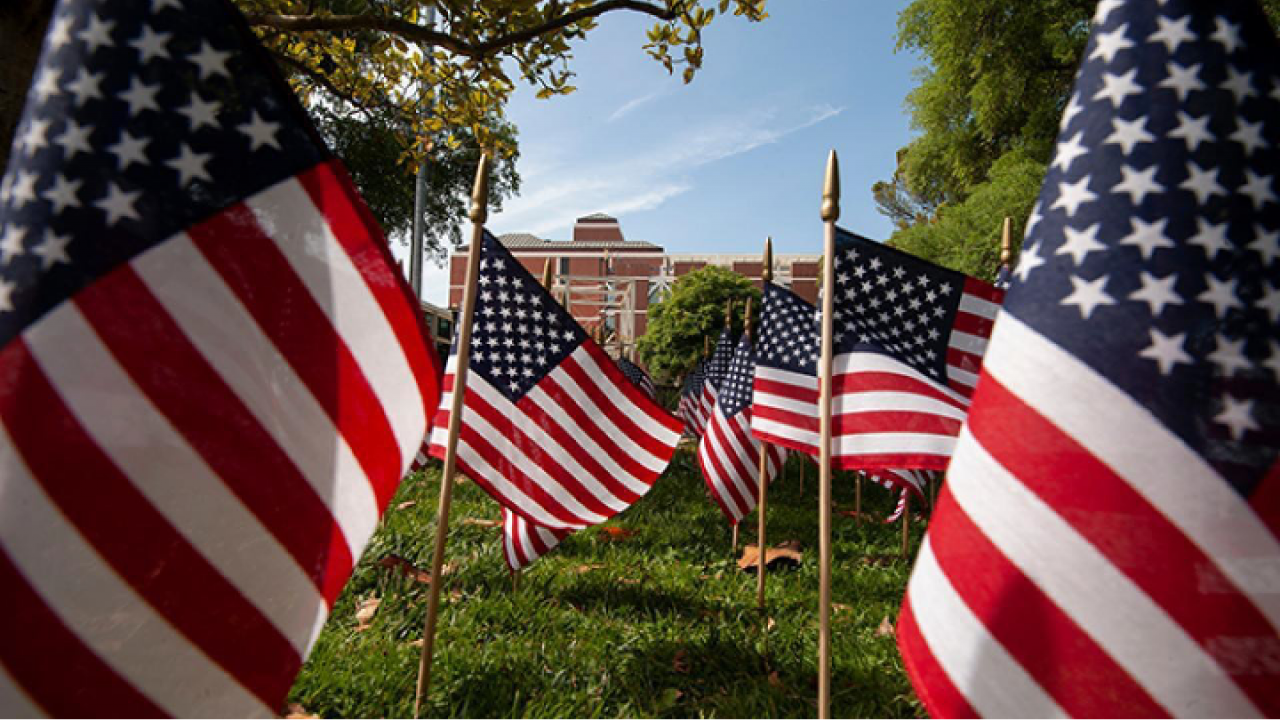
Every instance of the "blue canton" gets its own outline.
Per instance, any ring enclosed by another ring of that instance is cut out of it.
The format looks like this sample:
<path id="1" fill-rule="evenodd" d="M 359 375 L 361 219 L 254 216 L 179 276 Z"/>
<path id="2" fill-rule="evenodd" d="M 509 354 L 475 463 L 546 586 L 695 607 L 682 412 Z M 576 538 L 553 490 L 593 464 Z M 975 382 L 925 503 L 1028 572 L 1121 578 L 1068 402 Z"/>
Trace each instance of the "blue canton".
<path id="1" fill-rule="evenodd" d="M 764 287 L 758 344 L 759 364 L 793 372 L 816 376 L 816 370 L 819 351 L 818 320 L 816 309 L 811 305 L 788 290 L 766 281 Z"/>
<path id="2" fill-rule="evenodd" d="M 733 354 L 735 342 L 731 335 L 730 328 L 726 327 L 722 331 L 711 357 L 706 366 L 704 377 L 704 383 L 709 383 L 711 387 L 719 391 Z"/>
<path id="3" fill-rule="evenodd" d="M 1267 21 L 1253 2 L 1105 1 L 1099 5 L 1095 30 L 1062 122 L 1057 151 L 1027 230 L 1027 239 L 1005 309 L 1093 368 L 1147 409 L 1247 496 L 1275 461 L 1280 438 L 1280 219 L 1275 177 L 1280 165 L 1280 55 Z"/>
<path id="4" fill-rule="evenodd" d="M 723 414 L 727 419 L 731 419 L 740 412 L 752 404 L 753 384 L 756 360 L 755 354 L 748 337 L 744 334 L 731 360 L 717 400 Z"/>

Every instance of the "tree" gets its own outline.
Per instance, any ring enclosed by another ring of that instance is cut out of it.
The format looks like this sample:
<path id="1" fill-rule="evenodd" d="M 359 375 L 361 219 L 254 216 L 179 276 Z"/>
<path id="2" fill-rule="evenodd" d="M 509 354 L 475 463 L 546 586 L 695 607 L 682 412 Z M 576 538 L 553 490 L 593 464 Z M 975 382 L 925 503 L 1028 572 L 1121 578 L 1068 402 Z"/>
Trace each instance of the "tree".
<path id="1" fill-rule="evenodd" d="M 740 332 L 743 326 L 742 315 L 746 298 L 752 298 L 753 316 L 757 314 L 762 294 L 747 278 L 724 268 L 708 266 L 686 274 L 677 280 L 666 297 L 649 307 L 647 330 L 638 342 L 638 351 L 653 376 L 661 382 L 669 382 L 679 378 L 692 369 L 702 356 L 706 336 L 714 342 L 724 325 L 726 302 L 734 300 L 733 323 L 734 332 Z"/>

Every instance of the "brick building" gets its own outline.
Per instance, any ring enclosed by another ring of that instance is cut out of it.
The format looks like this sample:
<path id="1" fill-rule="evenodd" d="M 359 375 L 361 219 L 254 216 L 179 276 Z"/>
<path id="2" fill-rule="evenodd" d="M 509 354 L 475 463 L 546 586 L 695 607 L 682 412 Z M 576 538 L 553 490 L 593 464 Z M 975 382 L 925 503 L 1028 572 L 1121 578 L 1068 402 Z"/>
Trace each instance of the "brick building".
<path id="1" fill-rule="evenodd" d="M 532 275 L 541 278 L 546 262 L 551 261 L 556 271 L 555 295 L 561 299 L 569 289 L 569 307 L 575 319 L 590 331 L 602 321 L 626 346 L 645 333 L 648 308 L 678 277 L 710 264 L 728 268 L 761 285 L 762 262 L 760 254 L 667 254 L 662 247 L 649 242 L 625 239 L 618 220 L 601 213 L 580 218 L 575 223 L 572 240 L 546 240 L 527 233 L 504 234 L 498 238 Z M 774 281 L 788 287 L 810 302 L 815 302 L 819 255 L 774 255 Z M 469 248 L 463 246 L 451 257 L 449 306 L 460 306 Z"/>

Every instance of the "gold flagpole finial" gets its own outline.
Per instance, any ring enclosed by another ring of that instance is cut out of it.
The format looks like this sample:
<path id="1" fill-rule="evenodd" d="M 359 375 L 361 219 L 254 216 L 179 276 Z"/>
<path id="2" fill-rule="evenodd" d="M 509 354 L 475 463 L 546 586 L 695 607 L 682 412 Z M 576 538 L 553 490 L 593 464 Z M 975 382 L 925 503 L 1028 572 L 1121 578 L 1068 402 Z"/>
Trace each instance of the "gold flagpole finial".
<path id="1" fill-rule="evenodd" d="M 1012 258 L 1012 223 L 1011 218 L 1006 216 L 1003 222 L 1001 249 L 1000 259 L 1001 264 L 1008 266 Z"/>
<path id="2" fill-rule="evenodd" d="M 704 358 L 709 356 L 711 352 L 711 341 L 709 336 L 704 335 L 704 350 L 703 354 Z"/>
<path id="3" fill-rule="evenodd" d="M 773 256 L 771 236 L 766 239 L 763 258 L 762 277 L 763 282 L 770 283 L 773 279 Z"/>
<path id="4" fill-rule="evenodd" d="M 555 272 L 552 257 L 545 260 L 541 283 L 544 288 L 550 290 L 554 284 L 554 278 Z"/>
<path id="5" fill-rule="evenodd" d="M 821 210 L 821 219 L 826 222 L 834 222 L 839 219 L 840 211 L 839 203 L 840 195 L 838 161 L 836 152 L 833 148 L 830 152 L 825 177 Z"/>
<path id="6" fill-rule="evenodd" d="M 744 317 L 744 336 L 750 338 L 751 334 L 752 326 L 751 309 L 752 311 L 753 298 L 749 296 L 745 302 Z"/>
<path id="7" fill-rule="evenodd" d="M 483 225 L 487 219 L 487 202 L 489 195 L 489 183 L 490 161 L 488 153 L 482 153 L 477 169 L 471 200 L 470 218 L 476 225 Z"/>
<path id="8" fill-rule="evenodd" d="M 730 327 L 732 319 L 732 312 L 734 301 L 731 299 L 726 302 L 725 317 L 725 328 Z"/>

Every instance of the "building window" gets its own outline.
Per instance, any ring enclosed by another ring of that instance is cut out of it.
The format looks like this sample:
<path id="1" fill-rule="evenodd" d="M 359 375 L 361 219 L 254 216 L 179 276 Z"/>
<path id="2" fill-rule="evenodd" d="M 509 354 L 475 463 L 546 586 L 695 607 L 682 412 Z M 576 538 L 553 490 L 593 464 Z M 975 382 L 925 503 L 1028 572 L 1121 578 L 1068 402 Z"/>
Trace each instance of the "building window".
<path id="1" fill-rule="evenodd" d="M 563 257 L 558 259 L 558 275 L 563 276 L 567 276 L 569 273 L 569 258 Z"/>

